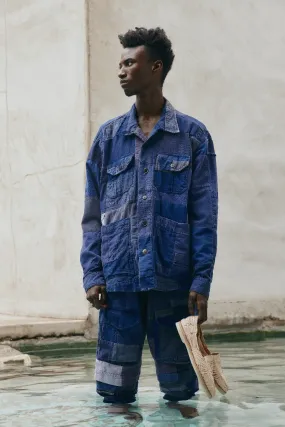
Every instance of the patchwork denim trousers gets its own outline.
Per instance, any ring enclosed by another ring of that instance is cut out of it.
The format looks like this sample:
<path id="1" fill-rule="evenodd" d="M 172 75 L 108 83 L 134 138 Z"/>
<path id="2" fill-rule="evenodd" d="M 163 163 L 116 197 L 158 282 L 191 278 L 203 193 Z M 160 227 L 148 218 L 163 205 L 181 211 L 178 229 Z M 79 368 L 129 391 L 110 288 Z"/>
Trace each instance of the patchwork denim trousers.
<path id="1" fill-rule="evenodd" d="M 176 322 L 188 316 L 188 291 L 173 291 L 167 292 L 149 291 L 147 292 L 108 292 L 108 309 L 100 309 L 99 324 L 99 330 L 95 372 L 97 385 L 97 393 L 104 397 L 104 401 L 108 403 L 129 403 L 134 402 L 138 387 L 144 342 L 147 337 L 151 353 L 156 365 L 156 371 L 161 390 L 164 394 L 164 399 L 171 401 L 188 400 L 198 391 L 198 383 L 196 375 L 193 369 L 185 346 L 181 341 L 175 326 Z"/>

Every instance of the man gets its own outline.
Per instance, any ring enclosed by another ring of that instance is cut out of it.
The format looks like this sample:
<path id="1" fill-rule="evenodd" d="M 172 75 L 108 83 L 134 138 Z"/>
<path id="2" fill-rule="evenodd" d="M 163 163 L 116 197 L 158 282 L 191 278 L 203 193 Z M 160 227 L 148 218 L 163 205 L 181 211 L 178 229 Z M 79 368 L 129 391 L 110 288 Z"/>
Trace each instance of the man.
<path id="1" fill-rule="evenodd" d="M 97 392 L 109 403 L 130 403 L 135 401 L 140 371 L 142 350 L 146 335 L 156 366 L 157 376 L 165 399 L 169 401 L 187 400 L 193 396 L 198 389 L 198 384 L 185 347 L 182 343 L 176 330 L 175 322 L 198 312 L 200 324 L 207 320 L 207 305 L 216 253 L 217 209 L 217 183 L 215 154 L 212 139 L 204 125 L 196 120 L 175 110 L 163 96 L 162 87 L 174 59 L 171 43 L 162 29 L 136 28 L 119 37 L 123 50 L 119 67 L 119 79 L 126 96 L 136 96 L 136 102 L 129 112 L 110 121 L 101 126 L 92 146 L 86 164 L 87 181 L 86 186 L 85 210 L 82 222 L 83 242 L 81 261 L 84 273 L 84 286 L 88 300 L 100 311 L 96 369 Z"/>

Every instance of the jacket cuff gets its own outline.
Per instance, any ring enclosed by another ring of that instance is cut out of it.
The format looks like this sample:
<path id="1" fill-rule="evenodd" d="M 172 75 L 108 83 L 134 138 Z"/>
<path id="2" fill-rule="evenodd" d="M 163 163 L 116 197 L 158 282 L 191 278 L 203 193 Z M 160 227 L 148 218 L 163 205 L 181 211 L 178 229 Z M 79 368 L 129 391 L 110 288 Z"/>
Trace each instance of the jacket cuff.
<path id="1" fill-rule="evenodd" d="M 209 297 L 210 292 L 211 282 L 209 279 L 201 277 L 195 277 L 193 281 L 191 286 L 190 291 L 193 291 L 204 296 Z"/>
<path id="2" fill-rule="evenodd" d="M 91 273 L 84 277 L 83 280 L 83 286 L 86 292 L 92 287 L 95 286 L 105 286 L 106 284 L 102 271 L 97 273 Z"/>

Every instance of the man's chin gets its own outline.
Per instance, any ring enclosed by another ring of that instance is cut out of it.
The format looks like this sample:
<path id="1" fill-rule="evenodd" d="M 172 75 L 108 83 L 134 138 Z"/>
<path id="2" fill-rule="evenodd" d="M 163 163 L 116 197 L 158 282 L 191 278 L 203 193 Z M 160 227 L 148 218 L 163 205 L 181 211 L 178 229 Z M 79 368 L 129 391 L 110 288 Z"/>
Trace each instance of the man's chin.
<path id="1" fill-rule="evenodd" d="M 129 97 L 136 95 L 135 91 L 134 91 L 130 89 L 127 88 L 123 89 L 126 96 Z"/>

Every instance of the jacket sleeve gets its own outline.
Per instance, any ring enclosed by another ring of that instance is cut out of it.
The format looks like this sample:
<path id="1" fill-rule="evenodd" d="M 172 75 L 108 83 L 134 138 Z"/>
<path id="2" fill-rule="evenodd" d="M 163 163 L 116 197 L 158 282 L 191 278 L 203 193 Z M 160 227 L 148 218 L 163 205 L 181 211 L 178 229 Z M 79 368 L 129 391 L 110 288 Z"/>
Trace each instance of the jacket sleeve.
<path id="1" fill-rule="evenodd" d="M 189 193 L 188 208 L 188 215 L 190 226 L 190 261 L 192 268 L 192 282 L 190 290 L 209 297 L 217 249 L 217 228 L 218 206 L 218 193 L 217 178 L 216 157 L 213 142 L 211 136 L 206 130 L 200 133 L 199 139 L 192 136 L 192 181 Z"/>
<path id="2" fill-rule="evenodd" d="M 83 271 L 83 285 L 86 292 L 95 285 L 104 285 L 105 281 L 103 273 L 101 258 L 101 220 L 100 197 L 100 179 L 101 161 L 100 138 L 100 130 L 92 146 L 86 162 L 86 175 L 85 198 L 84 212 L 82 220 L 83 243 L 80 256 L 80 260 Z"/>

